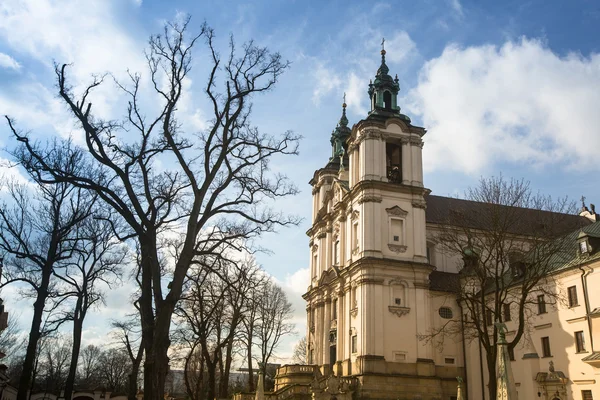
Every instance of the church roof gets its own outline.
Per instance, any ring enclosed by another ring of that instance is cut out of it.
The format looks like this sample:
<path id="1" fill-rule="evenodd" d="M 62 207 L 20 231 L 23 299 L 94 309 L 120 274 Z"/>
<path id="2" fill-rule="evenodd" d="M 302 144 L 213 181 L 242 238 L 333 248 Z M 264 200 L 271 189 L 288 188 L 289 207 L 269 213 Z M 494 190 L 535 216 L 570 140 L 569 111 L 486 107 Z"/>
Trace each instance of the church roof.
<path id="1" fill-rule="evenodd" d="M 549 222 L 554 227 L 560 227 L 561 232 L 566 233 L 589 225 L 593 222 L 587 218 L 577 215 L 508 206 L 433 195 L 427 195 L 425 199 L 427 204 L 426 219 L 427 223 L 436 224 L 452 224 L 452 220 L 466 224 L 469 228 L 486 230 L 491 228 L 492 224 L 490 219 L 495 214 L 489 210 L 491 206 L 508 213 L 514 213 L 515 217 L 511 219 L 514 223 L 507 227 L 508 232 L 521 235 L 535 234 L 548 227 Z"/>

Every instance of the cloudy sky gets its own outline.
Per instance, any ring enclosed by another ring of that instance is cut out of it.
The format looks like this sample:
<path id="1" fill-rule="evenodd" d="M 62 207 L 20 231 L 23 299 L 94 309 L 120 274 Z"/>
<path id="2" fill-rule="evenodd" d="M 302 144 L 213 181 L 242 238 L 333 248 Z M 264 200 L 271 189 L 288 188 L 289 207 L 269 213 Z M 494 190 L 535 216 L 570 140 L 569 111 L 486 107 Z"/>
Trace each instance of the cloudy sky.
<path id="1" fill-rule="evenodd" d="M 414 122 L 427 128 L 424 151 L 425 185 L 438 195 L 459 195 L 482 176 L 502 175 L 530 180 L 533 188 L 552 195 L 600 201 L 598 151 L 600 147 L 600 2 L 589 0 L 514 0 L 501 1 L 434 0 L 374 2 L 358 1 L 213 1 L 87 0 L 76 1 L 6 0 L 0 1 L 0 113 L 14 117 L 22 128 L 42 137 L 78 135 L 55 93 L 52 62 L 73 63 L 72 74 L 75 86 L 85 84 L 93 73 L 111 72 L 119 79 L 128 70 L 145 72 L 143 52 L 149 35 L 160 32 L 164 22 L 190 13 L 194 30 L 205 21 L 216 30 L 218 47 L 224 52 L 231 33 L 239 43 L 252 39 L 291 60 L 291 67 L 274 91 L 255 99 L 253 122 L 266 132 L 276 134 L 289 129 L 303 136 L 300 157 L 278 161 L 274 168 L 289 174 L 303 193 L 278 205 L 305 218 L 304 224 L 263 238 L 272 254 L 257 257 L 266 270 L 285 286 L 296 308 L 299 332 L 304 332 L 302 292 L 307 288 L 308 243 L 306 235 L 311 206 L 309 181 L 314 170 L 324 165 L 330 152 L 329 136 L 340 115 L 343 92 L 347 93 L 348 115 L 352 124 L 365 117 L 368 105 L 367 86 L 378 66 L 381 37 L 386 37 L 387 59 L 391 74 L 398 74 L 401 87 L 400 107 Z M 181 111 L 187 115 L 183 123 L 188 130 L 202 130 L 211 112 L 201 90 L 206 79 L 207 53 L 199 45 Z M 105 341 L 106 320 L 124 313 L 130 288 L 124 286 L 109 293 L 108 308 L 95 312 L 86 325 L 84 343 Z M 94 108 L 100 116 L 118 118 L 124 116 L 123 102 L 109 86 L 96 93 Z M 2 294 L 10 310 L 26 321 L 31 305 L 16 301 L 9 291 Z M 0 147 L 13 146 L 6 127 L 0 123 Z M 288 354 L 295 339 L 291 338 L 281 353 Z M 3 169 L 5 175 L 16 171 Z M 0 153 L 0 162 L 8 156 Z"/>

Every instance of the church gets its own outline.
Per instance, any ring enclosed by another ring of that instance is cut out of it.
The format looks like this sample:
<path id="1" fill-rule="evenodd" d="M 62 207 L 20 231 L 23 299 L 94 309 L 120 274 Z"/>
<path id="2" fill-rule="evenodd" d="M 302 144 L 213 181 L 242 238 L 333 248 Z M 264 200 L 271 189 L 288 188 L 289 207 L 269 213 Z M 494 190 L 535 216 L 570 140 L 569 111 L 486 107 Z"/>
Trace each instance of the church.
<path id="1" fill-rule="evenodd" d="M 307 321 L 307 365 L 285 365 L 278 370 L 274 395 L 279 400 L 287 398 L 340 399 L 416 399 L 427 400 L 456 399 L 458 382 L 463 381 L 463 398 L 489 399 L 485 357 L 477 340 L 468 340 L 462 328 L 447 337 L 427 338 L 428 333 L 439 331 L 451 321 L 464 328 L 468 317 L 457 290 L 467 258 L 449 254 L 436 245 L 435 234 L 440 232 L 442 217 L 459 211 L 474 214 L 486 204 L 432 195 L 423 182 L 422 151 L 427 130 L 412 124 L 398 105 L 399 79 L 391 76 L 382 49 L 380 66 L 367 88 L 370 99 L 370 113 L 351 127 L 343 104 L 341 117 L 331 137 L 331 158 L 312 176 L 312 225 L 308 231 L 310 258 L 310 284 L 305 294 Z M 600 310 L 600 294 L 587 288 L 600 288 L 600 257 L 600 223 L 595 223 L 597 214 L 584 206 L 580 215 L 561 215 L 563 226 L 576 233 L 570 236 L 569 255 L 553 273 L 556 288 L 568 288 L 570 304 L 537 304 L 526 333 L 511 352 L 511 365 L 519 399 L 576 400 L 600 399 Z M 511 306 L 504 305 L 501 320 L 508 326 L 507 338 L 517 330 L 511 323 Z M 534 227 L 529 218 L 537 218 L 535 213 L 525 210 L 524 221 Z M 519 232 L 524 237 L 531 233 Z"/>

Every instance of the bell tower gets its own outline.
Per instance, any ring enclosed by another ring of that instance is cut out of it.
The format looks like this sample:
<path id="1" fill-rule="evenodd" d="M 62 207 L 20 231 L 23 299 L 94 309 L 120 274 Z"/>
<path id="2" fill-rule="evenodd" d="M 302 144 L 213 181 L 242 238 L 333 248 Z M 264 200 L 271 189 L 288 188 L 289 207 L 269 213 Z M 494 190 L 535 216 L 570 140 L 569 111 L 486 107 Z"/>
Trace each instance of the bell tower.
<path id="1" fill-rule="evenodd" d="M 311 283 L 303 297 L 307 302 L 307 334 L 309 363 L 317 366 L 323 375 L 360 377 L 359 391 L 361 396 L 376 398 L 397 398 L 399 389 L 407 394 L 420 393 L 422 382 L 427 382 L 429 393 L 437 399 L 442 393 L 441 378 L 437 376 L 433 342 L 418 341 L 419 333 L 431 331 L 433 321 L 428 277 L 434 268 L 428 263 L 426 241 L 425 196 L 429 191 L 423 185 L 422 154 L 424 128 L 413 125 L 398 104 L 399 78 L 390 76 L 382 40 L 381 63 L 367 89 L 371 105 L 369 114 L 350 128 L 344 101 L 341 118 L 330 136 L 331 154 L 326 166 L 316 171 L 310 183 L 313 188 L 313 217 L 309 235 Z M 397 386 L 392 389 L 386 379 L 392 375 Z"/>

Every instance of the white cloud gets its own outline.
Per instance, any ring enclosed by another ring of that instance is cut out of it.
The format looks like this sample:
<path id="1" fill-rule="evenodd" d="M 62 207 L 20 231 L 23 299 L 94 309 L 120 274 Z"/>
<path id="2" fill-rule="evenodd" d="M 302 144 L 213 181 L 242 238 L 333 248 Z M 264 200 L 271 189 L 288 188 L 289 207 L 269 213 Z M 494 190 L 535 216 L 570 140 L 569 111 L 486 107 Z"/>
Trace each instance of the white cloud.
<path id="1" fill-rule="evenodd" d="M 71 84 L 76 88 L 80 88 L 91 81 L 90 74 L 112 72 L 116 77 L 122 79 L 126 77 L 127 67 L 133 71 L 142 71 L 144 67 L 143 47 L 136 43 L 124 29 L 117 25 L 111 2 L 100 0 L 55 1 L 45 0 L 15 0 L 3 3 L 0 7 L 0 39 L 18 53 L 25 54 L 40 61 L 51 71 L 53 60 L 59 63 L 74 63 L 70 69 Z M 93 97 L 94 113 L 102 117 L 115 116 L 112 112 L 118 93 L 113 85 L 109 82 L 96 89 Z"/>
<path id="2" fill-rule="evenodd" d="M 456 13 L 459 17 L 463 17 L 464 15 L 463 9 L 461 4 L 459 0 L 449 0 L 450 5 L 451 7 Z"/>
<path id="3" fill-rule="evenodd" d="M 21 68 L 21 65 L 13 58 L 9 55 L 0 52 L 0 67 L 9 69 L 18 70 Z"/>
<path id="4" fill-rule="evenodd" d="M 332 91 L 341 87 L 342 81 L 337 73 L 333 69 L 326 67 L 322 62 L 317 62 L 313 74 L 315 81 L 315 87 L 313 91 L 312 99 L 315 105 L 319 105 L 323 97 L 327 95 Z"/>
<path id="5" fill-rule="evenodd" d="M 600 144 L 600 136 L 594 132 L 600 121 L 597 106 L 600 102 L 600 55 L 596 54 L 586 57 L 576 54 L 559 57 L 537 40 L 523 39 L 519 42 L 507 42 L 502 47 L 486 46 L 463 48 L 455 46 L 448 46 L 441 56 L 426 63 L 421 72 L 418 85 L 408 96 L 411 112 L 422 116 L 424 125 L 429 131 L 426 137 L 424 164 L 427 171 L 443 168 L 462 171 L 473 174 L 481 174 L 481 169 L 499 162 L 526 163 L 538 167 L 554 163 L 561 163 L 574 168 L 597 168 L 596 150 Z"/>
<path id="6" fill-rule="evenodd" d="M 346 92 L 348 107 L 359 115 L 365 115 L 368 110 L 368 99 L 367 92 L 369 79 L 373 79 L 382 60 L 378 56 L 381 46 L 381 39 L 376 40 L 372 39 L 382 37 L 382 32 L 372 29 L 367 29 L 368 36 L 362 30 L 359 34 L 354 31 L 344 33 L 345 40 L 354 42 L 352 48 L 344 50 L 345 58 L 340 65 L 335 66 L 326 64 L 319 60 L 315 61 L 315 65 L 313 75 L 315 79 L 314 84 L 313 99 L 314 105 L 319 105 L 322 98 L 335 90 Z M 416 45 L 405 31 L 397 31 L 392 36 L 385 38 L 386 60 L 387 65 L 402 63 L 417 53 Z M 333 49 L 330 53 L 337 53 Z"/>

